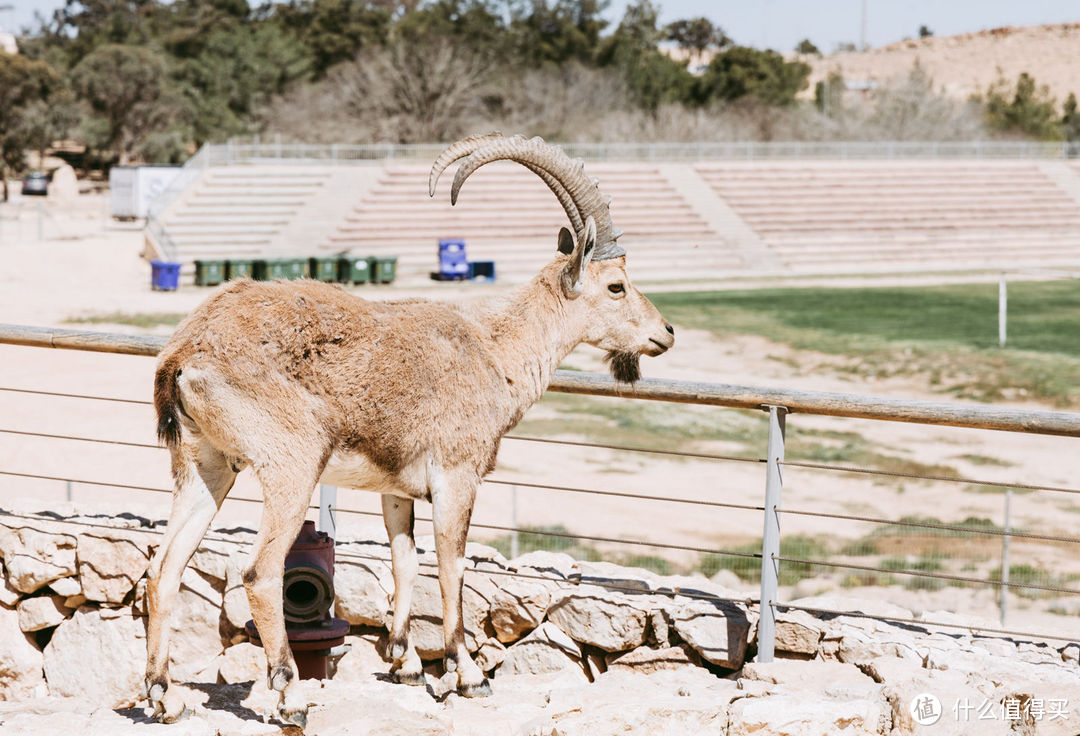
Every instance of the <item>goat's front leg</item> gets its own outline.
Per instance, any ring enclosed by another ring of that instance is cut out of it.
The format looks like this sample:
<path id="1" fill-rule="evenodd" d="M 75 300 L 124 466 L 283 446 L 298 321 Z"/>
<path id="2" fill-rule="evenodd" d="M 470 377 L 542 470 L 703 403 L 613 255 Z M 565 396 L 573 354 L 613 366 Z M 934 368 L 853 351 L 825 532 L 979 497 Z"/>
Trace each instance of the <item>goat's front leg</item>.
<path id="1" fill-rule="evenodd" d="M 145 693 L 154 709 L 156 718 L 166 724 L 177 720 L 187 711 L 183 698 L 175 688 L 170 687 L 169 668 L 169 615 L 175 604 L 183 572 L 209 527 L 218 509 L 234 482 L 236 474 L 225 456 L 204 441 L 194 440 L 186 433 L 184 442 L 171 450 L 173 473 L 176 484 L 166 533 L 149 566 L 146 597 L 148 617 L 147 630 L 147 667 L 145 681 Z"/>
<path id="2" fill-rule="evenodd" d="M 476 488 L 476 481 L 464 480 L 455 484 L 433 489 L 432 497 L 434 529 L 443 612 L 445 667 L 448 672 L 456 671 L 458 675 L 458 693 L 466 697 L 480 697 L 492 694 L 490 684 L 468 653 L 465 642 L 462 603 L 465 547 Z"/>
<path id="3" fill-rule="evenodd" d="M 391 549 L 393 578 L 395 583 L 393 617 L 387 649 L 387 653 L 393 661 L 391 675 L 396 682 L 412 685 L 427 685 L 420 658 L 409 637 L 409 621 L 412 595 L 418 571 L 418 564 L 414 536 L 414 504 L 412 500 L 385 494 L 382 498 L 383 515 Z"/>

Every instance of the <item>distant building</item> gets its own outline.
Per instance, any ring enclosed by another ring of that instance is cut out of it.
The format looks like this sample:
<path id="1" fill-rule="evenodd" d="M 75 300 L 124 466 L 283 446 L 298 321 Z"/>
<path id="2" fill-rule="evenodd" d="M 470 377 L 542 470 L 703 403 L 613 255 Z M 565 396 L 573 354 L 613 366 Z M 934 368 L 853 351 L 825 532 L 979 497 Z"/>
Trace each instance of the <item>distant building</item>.
<path id="1" fill-rule="evenodd" d="M 13 55 L 18 53 L 18 49 L 15 36 L 12 34 L 7 32 L 0 28 L 0 51 Z"/>

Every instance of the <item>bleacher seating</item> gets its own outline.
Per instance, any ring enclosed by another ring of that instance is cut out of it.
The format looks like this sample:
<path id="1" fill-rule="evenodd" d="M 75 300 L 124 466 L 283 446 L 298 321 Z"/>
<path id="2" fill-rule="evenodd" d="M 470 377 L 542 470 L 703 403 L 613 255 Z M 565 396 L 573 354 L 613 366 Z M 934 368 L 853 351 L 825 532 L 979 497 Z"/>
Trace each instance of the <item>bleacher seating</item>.
<path id="1" fill-rule="evenodd" d="M 862 271 L 894 268 L 923 269 L 1076 262 L 1080 253 L 1080 207 L 1075 199 L 1046 176 L 1034 162 L 1022 161 L 777 161 L 746 163 L 709 162 L 696 165 L 697 172 L 760 237 L 788 268 L 795 271 Z"/>
<path id="2" fill-rule="evenodd" d="M 705 282 L 732 275 L 912 271 L 1080 265 L 1080 163 L 1015 160 L 773 160 L 761 161 L 710 161 L 698 163 L 588 163 L 586 172 L 600 180 L 602 191 L 613 196 L 612 215 L 630 255 L 630 273 L 638 283 Z M 398 257 L 399 283 L 419 285 L 437 268 L 439 238 L 465 238 L 470 260 L 496 262 L 499 282 L 524 282 L 552 257 L 558 228 L 569 223 L 553 195 L 537 177 L 516 164 L 501 162 L 479 169 L 464 186 L 457 206 L 450 207 L 449 190 L 454 170 L 445 173 L 434 198 L 427 197 L 428 164 L 410 163 L 340 165 L 283 163 L 210 167 L 164 214 L 162 222 L 181 262 L 212 258 L 349 254 Z"/>
<path id="3" fill-rule="evenodd" d="M 466 239 L 470 259 L 497 261 L 499 278 L 520 281 L 531 276 L 552 257 L 558 228 L 569 223 L 556 199 L 539 178 L 515 164 L 497 162 L 478 171 L 463 186 L 457 206 L 450 206 L 449 191 L 453 169 L 442 177 L 435 198 L 427 197 L 428 166 L 392 165 L 385 168 L 376 186 L 372 187 L 324 246 L 328 250 L 361 253 L 394 253 L 398 255 L 402 274 L 426 274 L 434 268 L 438 238 L 459 237 Z M 613 195 L 612 212 L 614 223 L 625 231 L 622 241 L 632 253 L 631 268 L 638 279 L 668 278 L 691 267 L 709 273 L 742 268 L 741 262 L 655 168 L 645 164 L 589 164 L 588 174 L 599 179 L 603 193 Z"/>
<path id="4" fill-rule="evenodd" d="M 176 249 L 175 258 L 184 264 L 200 258 L 253 257 L 265 254 L 276 237 L 299 216 L 302 210 L 320 191 L 328 177 L 327 171 L 311 168 L 247 166 L 212 167 L 163 215 L 162 224 Z"/>

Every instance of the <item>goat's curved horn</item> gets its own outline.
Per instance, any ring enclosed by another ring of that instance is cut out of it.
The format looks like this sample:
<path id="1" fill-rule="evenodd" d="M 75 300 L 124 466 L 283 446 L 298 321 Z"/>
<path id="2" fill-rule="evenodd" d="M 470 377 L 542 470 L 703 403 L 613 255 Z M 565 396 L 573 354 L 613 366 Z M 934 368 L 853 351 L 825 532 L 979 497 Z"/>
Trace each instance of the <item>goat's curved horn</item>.
<path id="1" fill-rule="evenodd" d="M 486 145 L 497 140 L 505 140 L 501 133 L 493 132 L 487 134 L 468 137 L 449 146 L 436 160 L 429 175 L 429 196 L 434 196 L 437 182 L 444 170 L 455 162 L 472 154 Z M 541 167 L 528 163 L 522 162 L 525 167 L 540 177 L 555 195 L 569 218 L 576 234 L 580 237 L 584 231 L 584 223 L 575 202 L 561 182 L 553 175 Z M 452 204 L 456 204 L 456 196 L 452 196 Z"/>
<path id="2" fill-rule="evenodd" d="M 597 187 L 584 173 L 584 162 L 571 160 L 560 148 L 546 143 L 539 137 L 527 140 L 520 136 L 486 142 L 464 160 L 457 170 L 451 190 L 451 202 L 455 203 L 463 182 L 481 166 L 496 160 L 513 160 L 535 171 L 534 167 L 544 170 L 564 187 L 582 219 L 592 216 L 597 224 L 597 244 L 593 259 L 598 261 L 625 255 L 625 250 L 615 242 L 620 233 L 613 228 L 609 209 Z M 577 231 L 579 239 L 585 233 L 583 228 Z"/>
<path id="3" fill-rule="evenodd" d="M 483 146 L 494 141 L 503 139 L 503 135 L 496 130 L 489 133 L 471 136 L 453 143 L 440 154 L 434 163 L 429 175 L 429 196 L 434 197 L 438 180 L 445 169 L 461 158 L 470 155 Z"/>

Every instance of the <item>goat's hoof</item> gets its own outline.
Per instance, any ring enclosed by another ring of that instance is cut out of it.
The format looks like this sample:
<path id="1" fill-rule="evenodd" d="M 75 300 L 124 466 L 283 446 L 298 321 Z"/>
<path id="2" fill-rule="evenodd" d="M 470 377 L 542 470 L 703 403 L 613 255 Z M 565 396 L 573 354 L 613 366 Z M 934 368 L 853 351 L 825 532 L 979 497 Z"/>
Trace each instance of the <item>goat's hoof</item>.
<path id="1" fill-rule="evenodd" d="M 422 670 L 417 672 L 404 672 L 399 670 L 390 673 L 392 681 L 396 683 L 413 686 L 426 686 L 427 682 L 425 674 Z"/>
<path id="2" fill-rule="evenodd" d="M 492 689 L 488 680 L 485 678 L 478 684 L 473 685 L 465 684 L 460 684 L 458 688 L 458 694 L 463 697 L 470 698 L 487 697 L 492 695 Z"/>
<path id="3" fill-rule="evenodd" d="M 192 714 L 175 688 L 166 689 L 161 685 L 155 685 L 150 688 L 148 698 L 154 710 L 153 717 L 161 723 L 166 724 L 174 723 L 187 717 Z"/>
<path id="4" fill-rule="evenodd" d="M 283 706 L 279 706 L 278 711 L 279 718 L 284 722 L 294 725 L 302 729 L 306 728 L 307 724 L 307 713 L 306 709 L 297 709 L 289 710 Z"/>

